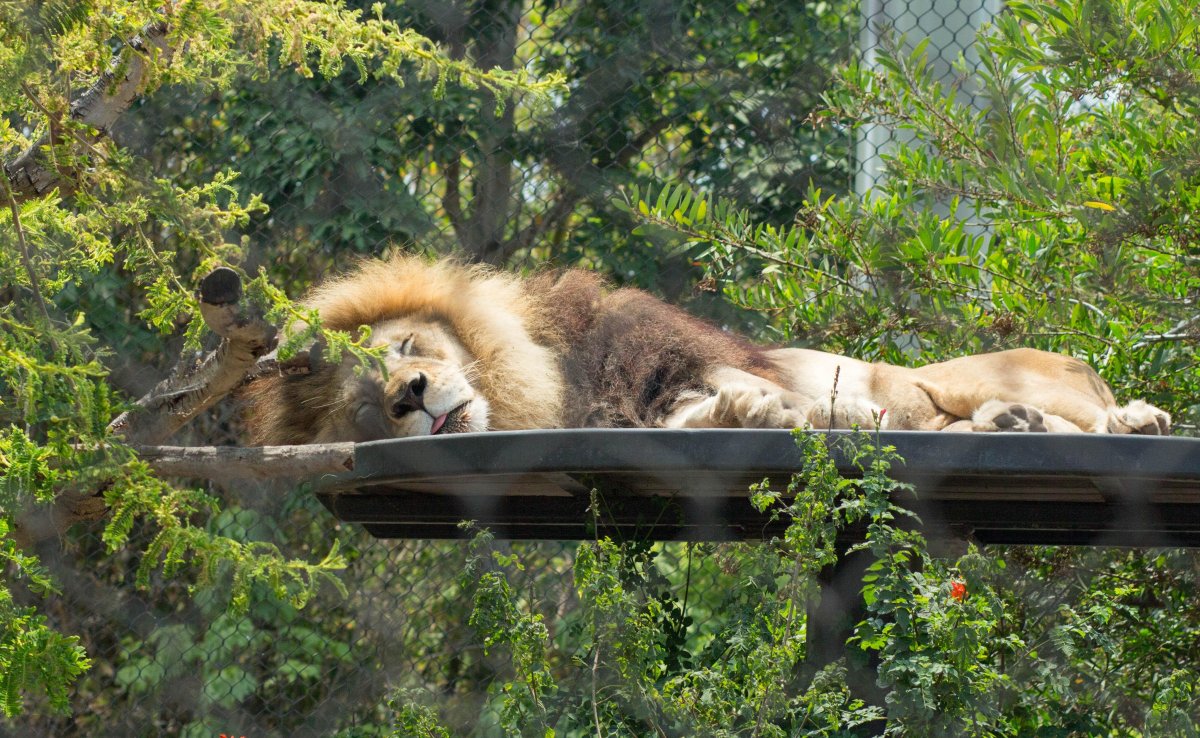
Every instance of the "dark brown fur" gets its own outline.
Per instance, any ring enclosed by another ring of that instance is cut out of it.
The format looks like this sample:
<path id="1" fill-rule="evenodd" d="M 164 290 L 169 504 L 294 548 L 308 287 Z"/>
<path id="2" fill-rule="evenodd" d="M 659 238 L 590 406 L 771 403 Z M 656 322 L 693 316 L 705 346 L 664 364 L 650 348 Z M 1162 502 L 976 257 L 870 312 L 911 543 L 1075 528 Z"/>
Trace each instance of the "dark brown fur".
<path id="1" fill-rule="evenodd" d="M 763 349 L 637 289 L 626 288 L 610 291 L 597 276 L 576 269 L 556 274 L 541 275 L 530 281 L 543 301 L 546 325 L 551 326 L 563 352 L 562 365 L 567 388 L 563 421 L 564 427 L 651 427 L 661 424 L 683 392 L 706 390 L 702 380 L 707 370 L 717 366 L 735 367 L 777 382 L 778 378 L 763 354 Z"/>
<path id="2" fill-rule="evenodd" d="M 312 442 L 322 424 L 323 418 L 338 400 L 338 389 L 332 380 L 335 372 L 332 366 L 324 365 L 307 375 L 270 376 L 254 381 L 242 393 L 254 410 L 249 416 L 247 425 L 254 443 L 262 445 L 294 445 Z"/>

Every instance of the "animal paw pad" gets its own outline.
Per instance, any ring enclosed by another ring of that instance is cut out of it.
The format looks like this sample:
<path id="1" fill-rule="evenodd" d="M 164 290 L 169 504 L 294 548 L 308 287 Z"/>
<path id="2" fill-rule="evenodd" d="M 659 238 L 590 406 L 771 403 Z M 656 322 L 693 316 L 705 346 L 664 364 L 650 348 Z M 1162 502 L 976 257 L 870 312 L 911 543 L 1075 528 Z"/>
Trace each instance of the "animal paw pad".
<path id="1" fill-rule="evenodd" d="M 1038 409 L 1019 403 L 1004 403 L 996 401 L 990 401 L 982 406 L 975 414 L 973 421 L 975 432 L 1034 432 L 1043 433 L 1048 431 L 1043 415 Z"/>
<path id="2" fill-rule="evenodd" d="M 1147 435 L 1168 435 L 1170 431 L 1171 421 L 1170 415 L 1156 407 L 1138 399 L 1112 412 L 1110 416 L 1109 431 L 1115 433 L 1123 433 Z"/>

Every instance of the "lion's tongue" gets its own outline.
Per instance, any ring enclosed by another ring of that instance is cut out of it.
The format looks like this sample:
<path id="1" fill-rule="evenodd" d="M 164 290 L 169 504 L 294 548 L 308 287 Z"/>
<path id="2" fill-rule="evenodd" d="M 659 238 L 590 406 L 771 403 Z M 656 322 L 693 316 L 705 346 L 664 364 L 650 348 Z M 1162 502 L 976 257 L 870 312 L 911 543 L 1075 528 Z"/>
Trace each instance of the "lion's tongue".
<path id="1" fill-rule="evenodd" d="M 448 414 L 443 414 L 434 419 L 431 430 L 431 435 L 436 434 L 443 426 L 447 420 Z"/>

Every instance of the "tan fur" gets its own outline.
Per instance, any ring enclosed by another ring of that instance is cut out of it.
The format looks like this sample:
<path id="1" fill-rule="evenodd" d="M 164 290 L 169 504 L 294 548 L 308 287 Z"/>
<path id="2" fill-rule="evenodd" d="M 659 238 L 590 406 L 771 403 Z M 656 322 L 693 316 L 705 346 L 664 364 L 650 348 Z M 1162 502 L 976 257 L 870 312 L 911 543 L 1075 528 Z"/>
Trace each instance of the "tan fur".
<path id="1" fill-rule="evenodd" d="M 981 432 L 1009 431 L 1168 434 L 1171 418 L 1164 412 L 1140 400 L 1118 407 L 1109 387 L 1090 366 L 1072 357 L 1026 348 L 963 357 L 915 368 L 870 363 L 820 352 L 797 349 L 780 349 L 767 353 L 788 375 L 782 386 L 811 400 L 808 416 L 812 427 L 868 426 L 886 408 L 884 426 L 893 429 L 970 431 Z M 832 402 L 834 417 L 827 411 L 837 375 L 837 397 Z"/>
<path id="2" fill-rule="evenodd" d="M 1028 349 L 965 357 L 917 368 L 891 366 L 802 349 L 765 349 L 695 318 L 636 289 L 612 290 L 594 275 L 582 271 L 546 272 L 524 279 L 481 267 L 400 255 L 387 261 L 371 261 L 315 290 L 304 304 L 318 310 L 326 327 L 349 331 L 372 325 L 374 345 L 387 347 L 388 380 L 375 370 L 358 371 L 348 362 L 307 377 L 271 377 L 251 387 L 254 435 L 260 444 L 355 440 L 444 432 L 590 426 L 621 427 L 881 427 L 912 430 L 1167 433 L 1171 419 L 1162 411 L 1139 401 L 1119 408 L 1107 386 L 1091 368 L 1074 358 Z"/>

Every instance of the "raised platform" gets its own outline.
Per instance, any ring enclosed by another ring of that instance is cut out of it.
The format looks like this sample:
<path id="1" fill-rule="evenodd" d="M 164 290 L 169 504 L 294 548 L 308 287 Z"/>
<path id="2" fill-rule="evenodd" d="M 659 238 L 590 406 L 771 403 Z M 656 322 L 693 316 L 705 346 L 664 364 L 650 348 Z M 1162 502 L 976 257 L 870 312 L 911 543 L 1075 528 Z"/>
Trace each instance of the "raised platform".
<path id="1" fill-rule="evenodd" d="M 379 538 L 454 538 L 464 536 L 457 523 L 470 519 L 504 539 L 588 539 L 596 535 L 657 540 L 756 540 L 780 531 L 748 503 L 748 486 L 767 477 L 782 491 L 799 462 L 800 454 L 790 433 L 782 430 L 645 430 L 581 429 L 487 433 L 400 439 L 359 444 L 355 453 L 355 471 L 318 480 L 317 496 L 340 520 L 362 524 Z M 919 513 L 928 536 L 969 536 L 986 543 L 1200 547 L 1200 438 L 1054 434 L 973 434 L 891 431 L 877 434 L 881 443 L 894 446 L 906 462 L 893 470 L 895 478 L 916 485 L 917 497 L 906 495 L 899 502 Z M 601 505 L 598 528 L 589 509 L 591 489 L 599 490 Z M 839 468 L 851 475 L 854 469 L 839 457 Z"/>

